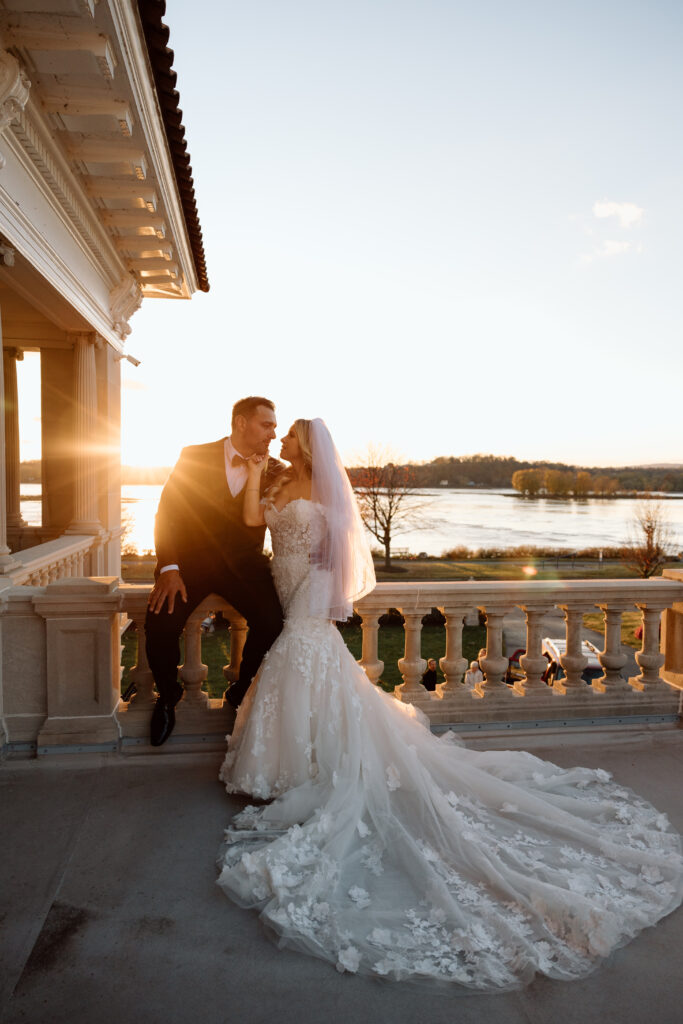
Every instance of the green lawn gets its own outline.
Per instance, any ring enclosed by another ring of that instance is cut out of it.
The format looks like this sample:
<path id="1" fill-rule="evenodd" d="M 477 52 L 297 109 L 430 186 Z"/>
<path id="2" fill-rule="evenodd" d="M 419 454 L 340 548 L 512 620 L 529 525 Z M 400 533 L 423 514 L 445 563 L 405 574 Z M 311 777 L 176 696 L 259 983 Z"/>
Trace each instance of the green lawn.
<path id="1" fill-rule="evenodd" d="M 635 578 L 636 573 L 619 560 L 605 560 L 602 564 L 596 559 L 579 559 L 572 565 L 572 559 L 531 558 L 526 562 L 519 560 L 479 560 L 475 559 L 455 561 L 435 558 L 421 559 L 403 558 L 394 560 L 392 572 L 386 572 L 380 562 L 375 563 L 378 582 L 446 581 L 479 580 L 521 580 L 525 579 L 548 580 L 560 579 Z M 135 558 L 123 559 L 122 578 L 128 582 L 152 582 L 154 563 L 153 559 Z M 681 563 L 675 562 L 670 566 L 680 568 Z M 530 574 L 528 568 L 536 571 Z"/>
<path id="2" fill-rule="evenodd" d="M 204 636 L 202 642 L 202 657 L 209 670 L 207 683 L 204 687 L 212 698 L 221 696 L 226 686 L 221 669 L 229 660 L 229 633 L 223 629 Z M 404 646 L 404 632 L 401 626 L 386 626 L 379 629 L 379 657 L 386 663 L 381 682 L 384 689 L 390 691 L 402 681 L 397 665 L 397 660 L 403 656 Z M 422 655 L 425 659 L 431 657 L 438 659 L 445 654 L 445 627 L 425 625 L 422 634 Z M 135 664 L 137 648 L 137 634 L 128 629 L 123 638 L 122 662 L 124 669 L 122 679 L 122 693 L 129 685 L 129 669 Z M 485 629 L 481 627 L 463 627 L 463 655 L 469 662 L 477 656 L 479 649 L 485 645 Z M 361 626 L 350 625 L 342 628 L 342 635 L 354 658 L 359 659 L 361 652 Z M 437 680 L 444 681 L 441 672 L 437 669 Z"/>

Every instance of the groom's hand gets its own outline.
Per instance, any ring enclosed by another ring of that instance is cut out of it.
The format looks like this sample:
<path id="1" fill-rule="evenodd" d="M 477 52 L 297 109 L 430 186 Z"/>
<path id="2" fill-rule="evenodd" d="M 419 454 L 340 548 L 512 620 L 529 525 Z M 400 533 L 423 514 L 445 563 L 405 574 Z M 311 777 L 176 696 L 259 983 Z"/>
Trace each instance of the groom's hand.
<path id="1" fill-rule="evenodd" d="M 168 602 L 167 614 L 172 614 L 177 596 L 180 595 L 183 601 L 187 603 L 187 592 L 179 570 L 168 570 L 160 574 L 150 594 L 148 605 L 151 612 L 157 614 L 163 609 L 164 603 Z"/>

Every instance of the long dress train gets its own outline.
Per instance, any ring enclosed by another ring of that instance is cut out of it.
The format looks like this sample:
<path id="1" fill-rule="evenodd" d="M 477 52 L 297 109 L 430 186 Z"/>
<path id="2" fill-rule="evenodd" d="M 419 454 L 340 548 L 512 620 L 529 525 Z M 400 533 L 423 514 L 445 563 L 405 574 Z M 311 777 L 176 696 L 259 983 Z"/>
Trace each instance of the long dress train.
<path id="1" fill-rule="evenodd" d="M 219 886 L 239 905 L 258 908 L 266 925 L 287 946 L 332 962 L 338 969 L 398 979 L 425 978 L 452 981 L 479 991 L 513 989 L 529 982 L 537 971 L 555 979 L 575 979 L 591 973 L 602 958 L 677 907 L 683 898 L 683 861 L 680 837 L 671 831 L 666 816 L 630 791 L 612 782 L 608 772 L 578 767 L 565 770 L 525 752 L 467 751 L 451 733 L 434 738 L 422 713 L 375 688 L 351 656 L 332 622 L 310 617 L 310 586 L 324 586 L 308 556 L 325 522 L 323 507 L 297 498 L 282 509 L 265 511 L 274 547 L 273 573 L 285 614 L 284 630 L 269 652 L 238 714 L 220 776 L 229 792 L 242 792 L 272 803 L 244 808 L 228 827 L 220 857 Z"/>

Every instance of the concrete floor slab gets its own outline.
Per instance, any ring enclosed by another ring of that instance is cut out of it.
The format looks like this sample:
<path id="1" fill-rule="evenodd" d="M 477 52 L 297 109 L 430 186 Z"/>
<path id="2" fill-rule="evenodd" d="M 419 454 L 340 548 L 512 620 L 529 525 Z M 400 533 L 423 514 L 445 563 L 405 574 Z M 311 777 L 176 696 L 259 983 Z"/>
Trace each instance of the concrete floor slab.
<path id="1" fill-rule="evenodd" d="M 524 991 L 487 997 L 425 985 L 403 985 L 335 973 L 329 965 L 276 947 L 269 942 L 256 916 L 231 904 L 216 886 L 214 861 L 225 825 L 244 801 L 226 795 L 216 778 L 221 757 L 209 754 L 144 758 L 73 758 L 52 764 L 33 762 L 7 763 L 0 770 L 7 840 L 0 853 L 4 885 L 4 996 L 0 1016 L 4 1024 L 55 1022 L 111 1024 L 127 1021 L 170 1024 L 200 1020 L 205 1024 L 238 1020 L 252 1024 L 316 1024 L 333 1022 L 412 1024 L 539 1024 L 543 1022 L 621 1024 L 679 1024 L 683 993 L 678 951 L 683 947 L 683 912 L 678 912 L 616 954 L 588 980 L 565 984 L 539 979 Z M 578 763 L 604 767 L 669 813 L 675 825 L 683 831 L 683 808 L 680 796 L 683 731 L 608 742 L 533 748 L 535 753 L 567 766 Z"/>

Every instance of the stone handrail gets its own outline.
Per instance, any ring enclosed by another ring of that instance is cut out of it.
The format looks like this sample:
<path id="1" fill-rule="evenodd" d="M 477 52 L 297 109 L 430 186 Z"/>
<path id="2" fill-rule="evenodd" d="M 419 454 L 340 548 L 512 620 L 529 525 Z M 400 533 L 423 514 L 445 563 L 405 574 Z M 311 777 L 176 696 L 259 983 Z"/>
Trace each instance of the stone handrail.
<path id="1" fill-rule="evenodd" d="M 59 538 L 15 552 L 11 556 L 18 565 L 7 572 L 4 576 L 14 585 L 28 584 L 34 586 L 45 586 L 60 579 L 89 576 L 90 568 L 88 554 L 99 538 L 91 535 L 63 535 Z"/>

